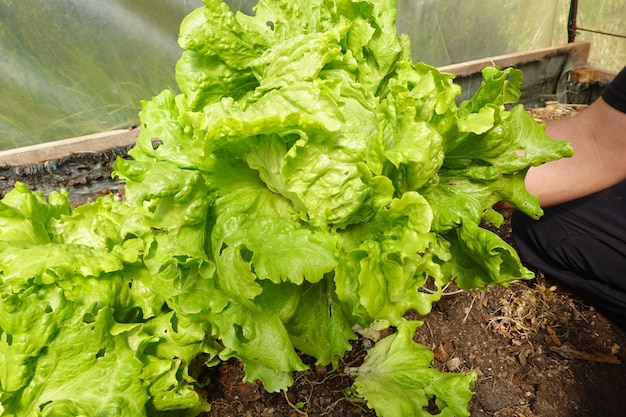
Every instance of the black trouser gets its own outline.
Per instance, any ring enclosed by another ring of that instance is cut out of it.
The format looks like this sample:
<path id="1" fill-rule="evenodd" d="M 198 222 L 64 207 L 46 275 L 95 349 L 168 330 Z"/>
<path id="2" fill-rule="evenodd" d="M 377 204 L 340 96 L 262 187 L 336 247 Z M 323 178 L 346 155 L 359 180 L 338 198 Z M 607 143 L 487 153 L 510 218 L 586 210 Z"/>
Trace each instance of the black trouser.
<path id="1" fill-rule="evenodd" d="M 533 220 L 520 213 L 514 213 L 512 220 L 513 235 L 523 261 L 527 266 L 535 268 L 584 299 L 621 327 L 626 329 L 626 181 L 604 191 L 570 202 L 545 209 L 545 215 L 538 221 Z"/>

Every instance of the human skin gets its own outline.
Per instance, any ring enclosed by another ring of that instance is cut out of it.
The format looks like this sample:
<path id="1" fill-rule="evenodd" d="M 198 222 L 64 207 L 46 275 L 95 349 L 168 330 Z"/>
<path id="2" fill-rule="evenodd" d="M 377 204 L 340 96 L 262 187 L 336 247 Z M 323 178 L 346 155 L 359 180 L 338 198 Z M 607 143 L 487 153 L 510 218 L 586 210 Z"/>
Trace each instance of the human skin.
<path id="1" fill-rule="evenodd" d="M 526 188 L 530 193 L 539 197 L 540 205 L 546 207 L 579 198 L 607 188 L 626 179 L 626 114 L 608 105 L 603 99 L 599 98 L 587 108 L 571 118 L 554 120 L 547 123 L 546 134 L 552 139 L 569 141 L 574 151 L 573 156 L 530 168 L 525 179 Z"/>

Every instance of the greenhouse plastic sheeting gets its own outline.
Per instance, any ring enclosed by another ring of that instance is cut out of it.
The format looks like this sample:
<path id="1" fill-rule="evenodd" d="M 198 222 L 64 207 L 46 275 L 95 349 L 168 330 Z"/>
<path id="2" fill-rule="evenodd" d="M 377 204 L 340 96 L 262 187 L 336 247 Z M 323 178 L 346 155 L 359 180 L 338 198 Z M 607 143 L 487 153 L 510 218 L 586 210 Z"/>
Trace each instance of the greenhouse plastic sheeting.
<path id="1" fill-rule="evenodd" d="M 174 64 L 182 52 L 177 44 L 178 27 L 183 18 L 192 10 L 202 5 L 201 0 L 3 0 L 0 5 L 0 88 L 4 97 L 0 101 L 0 150 L 136 125 L 141 100 L 147 100 L 165 88 L 176 89 L 174 78 Z M 570 0 L 474 0 L 461 2 L 457 0 L 397 0 L 399 32 L 408 34 L 412 38 L 413 59 L 438 66 L 507 53 L 524 51 L 565 43 L 567 39 L 567 18 Z M 581 1 L 580 21 L 606 19 L 624 14 L 624 2 L 608 0 Z M 228 1 L 232 9 L 250 13 L 256 1 Z M 615 19 L 611 27 L 619 26 L 619 19 Z"/>
<path id="2" fill-rule="evenodd" d="M 163 89 L 174 86 L 173 66 L 181 52 L 176 40 L 181 20 L 192 10 L 202 5 L 202 1 L 108 0 L 1 0 L 0 5 L 0 88 L 3 97 L 0 101 L 0 149 L 20 146 L 126 127 L 136 123 L 141 100 L 150 98 Z"/>
<path id="3" fill-rule="evenodd" d="M 589 60 L 591 66 L 616 73 L 626 66 L 626 24 L 626 1 L 620 0 L 606 0 L 602 1 L 584 0 L 579 0 L 577 18 L 577 24 L 576 41 L 588 41 L 592 44 Z"/>

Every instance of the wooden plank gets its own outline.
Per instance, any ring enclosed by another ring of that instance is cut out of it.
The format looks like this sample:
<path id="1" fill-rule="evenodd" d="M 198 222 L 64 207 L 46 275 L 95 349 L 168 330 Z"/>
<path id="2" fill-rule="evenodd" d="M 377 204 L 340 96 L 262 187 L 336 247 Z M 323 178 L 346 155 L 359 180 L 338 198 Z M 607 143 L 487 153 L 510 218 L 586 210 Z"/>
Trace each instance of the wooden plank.
<path id="1" fill-rule="evenodd" d="M 139 129 L 135 128 L 133 129 L 122 129 L 51 142 L 2 151 L 0 151 L 0 167 L 13 167 L 28 166 L 43 163 L 47 161 L 56 160 L 76 154 L 89 153 L 97 153 L 118 147 L 126 147 L 134 144 L 139 133 Z"/>
<path id="2" fill-rule="evenodd" d="M 491 57 L 440 67 L 438 69 L 443 72 L 451 73 L 459 77 L 469 76 L 476 73 L 480 73 L 485 66 L 495 65 L 501 68 L 514 67 L 531 62 L 533 62 L 559 55 L 570 55 L 573 65 L 578 66 L 586 65 L 588 58 L 591 45 L 590 42 L 574 42 L 568 44 L 544 48 L 531 51 L 503 55 Z"/>
<path id="3" fill-rule="evenodd" d="M 570 73 L 570 82 L 576 83 L 591 84 L 593 83 L 608 84 L 617 74 L 613 72 L 606 71 L 604 70 L 586 66 L 582 66 L 573 68 Z"/>

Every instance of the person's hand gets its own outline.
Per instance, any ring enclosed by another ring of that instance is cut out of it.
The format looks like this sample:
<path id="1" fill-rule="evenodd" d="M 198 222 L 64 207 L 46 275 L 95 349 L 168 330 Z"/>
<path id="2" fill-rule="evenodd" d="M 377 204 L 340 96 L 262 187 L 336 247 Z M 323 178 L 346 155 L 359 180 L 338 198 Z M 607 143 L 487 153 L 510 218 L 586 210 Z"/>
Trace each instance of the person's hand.
<path id="1" fill-rule="evenodd" d="M 526 187 L 530 193 L 538 196 L 541 205 L 545 207 L 576 199 L 602 190 L 626 179 L 626 114 L 608 105 L 601 97 L 600 98 L 587 108 L 571 118 L 555 120 L 547 123 L 546 134 L 554 139 L 569 141 L 574 151 L 573 157 L 550 162 L 530 169 L 525 180 Z"/>

